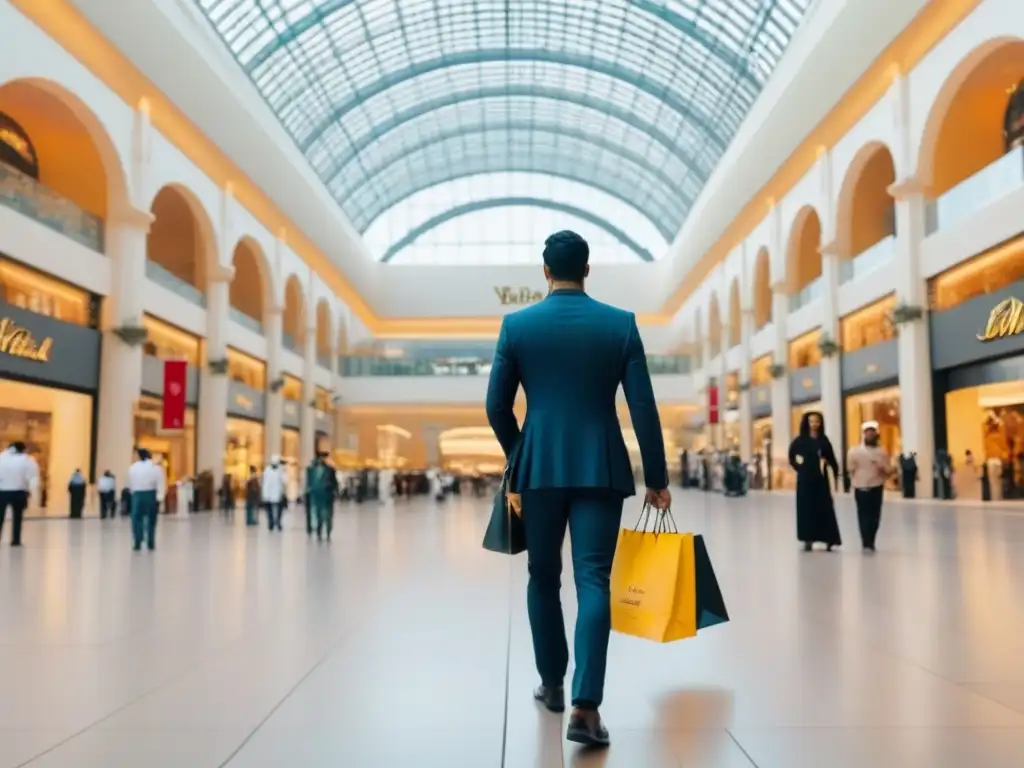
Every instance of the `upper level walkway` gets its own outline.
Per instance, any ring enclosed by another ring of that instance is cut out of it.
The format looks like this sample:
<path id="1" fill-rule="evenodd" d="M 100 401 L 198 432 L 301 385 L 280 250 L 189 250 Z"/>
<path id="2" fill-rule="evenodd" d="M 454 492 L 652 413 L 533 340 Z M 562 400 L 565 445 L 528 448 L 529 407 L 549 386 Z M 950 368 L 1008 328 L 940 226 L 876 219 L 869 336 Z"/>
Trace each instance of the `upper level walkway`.
<path id="1" fill-rule="evenodd" d="M 791 496 L 770 496 L 733 500 L 680 492 L 676 505 L 679 525 L 705 534 L 734 621 L 686 642 L 662 646 L 615 635 L 612 639 L 605 714 L 614 742 L 607 755 L 578 753 L 563 743 L 563 720 L 536 710 L 529 694 L 535 681 L 525 607 L 525 558 L 506 559 L 479 549 L 487 504 L 476 499 L 340 507 L 332 545 L 310 543 L 293 511 L 281 536 L 206 515 L 186 521 L 161 519 L 156 553 L 131 553 L 127 520 L 27 522 L 23 549 L 0 548 L 0 766 L 44 768 L 196 768 L 278 766 L 377 768 L 556 768 L 564 765 L 618 768 L 1019 768 L 1024 749 L 1024 565 L 1019 555 L 1024 516 L 992 510 L 891 504 L 885 512 L 877 557 L 861 556 L 851 504 L 841 500 L 840 521 L 847 544 L 839 552 L 803 554 L 794 539 Z M 567 619 L 573 618 L 571 578 L 566 578 Z"/>

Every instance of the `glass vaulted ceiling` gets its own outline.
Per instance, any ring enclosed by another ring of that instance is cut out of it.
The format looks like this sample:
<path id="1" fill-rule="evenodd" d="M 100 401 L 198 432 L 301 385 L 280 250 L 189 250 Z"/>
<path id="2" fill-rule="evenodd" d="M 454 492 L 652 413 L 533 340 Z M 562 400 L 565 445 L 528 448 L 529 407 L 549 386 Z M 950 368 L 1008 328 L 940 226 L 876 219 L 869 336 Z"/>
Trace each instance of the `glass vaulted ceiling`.
<path id="1" fill-rule="evenodd" d="M 443 228 L 449 235 L 433 242 L 473 244 L 482 233 L 493 233 L 500 209 L 537 209 L 547 220 L 576 222 L 618 240 L 625 258 L 652 258 L 665 250 L 785 50 L 811 0 L 195 0 L 341 207 L 382 259 L 399 261 L 410 248 L 429 245 L 431 231 Z"/>

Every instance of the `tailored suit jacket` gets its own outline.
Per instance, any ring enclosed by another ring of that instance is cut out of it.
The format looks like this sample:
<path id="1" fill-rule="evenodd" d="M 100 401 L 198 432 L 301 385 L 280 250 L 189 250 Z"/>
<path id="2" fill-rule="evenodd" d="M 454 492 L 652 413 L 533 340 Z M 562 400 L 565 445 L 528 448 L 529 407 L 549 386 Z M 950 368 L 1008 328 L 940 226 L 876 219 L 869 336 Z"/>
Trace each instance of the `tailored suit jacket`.
<path id="1" fill-rule="evenodd" d="M 552 292 L 545 300 L 504 317 L 496 347 L 486 399 L 487 418 L 512 470 L 511 492 L 540 489 L 587 488 L 613 489 L 627 496 L 635 494 L 633 474 L 616 409 L 616 396 L 621 383 L 639 444 L 647 487 L 667 488 L 667 471 L 662 431 L 642 340 L 633 314 L 595 300 L 581 290 L 563 289 Z M 523 386 L 528 412 L 521 428 L 513 410 L 519 386 Z"/>

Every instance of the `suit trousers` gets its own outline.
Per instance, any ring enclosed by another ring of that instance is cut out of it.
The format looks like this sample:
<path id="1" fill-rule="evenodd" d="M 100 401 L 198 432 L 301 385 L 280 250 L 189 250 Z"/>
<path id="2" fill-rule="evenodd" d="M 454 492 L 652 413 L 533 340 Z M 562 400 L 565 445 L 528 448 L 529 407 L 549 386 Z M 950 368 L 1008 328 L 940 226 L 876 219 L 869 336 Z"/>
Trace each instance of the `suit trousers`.
<path id="1" fill-rule="evenodd" d="M 602 704 L 611 621 L 610 610 L 610 577 L 620 526 L 624 498 L 621 493 L 607 489 L 544 489 L 524 491 L 522 500 L 523 518 L 529 565 L 527 601 L 537 669 L 543 684 L 550 687 L 561 686 L 567 671 L 569 655 L 560 596 L 563 540 L 568 527 L 578 606 L 574 643 L 575 667 L 572 684 L 572 704 L 579 709 L 595 709 Z"/>
<path id="2" fill-rule="evenodd" d="M 10 507 L 13 513 L 11 546 L 20 546 L 23 514 L 28 505 L 29 493 L 25 491 L 0 491 L 0 532 L 1 534 L 8 507 Z"/>
<path id="3" fill-rule="evenodd" d="M 863 489 L 857 488 L 854 492 L 857 510 L 858 520 L 863 547 L 873 549 L 875 545 L 875 540 L 880 523 L 884 490 L 884 486 L 877 486 L 872 488 Z"/>

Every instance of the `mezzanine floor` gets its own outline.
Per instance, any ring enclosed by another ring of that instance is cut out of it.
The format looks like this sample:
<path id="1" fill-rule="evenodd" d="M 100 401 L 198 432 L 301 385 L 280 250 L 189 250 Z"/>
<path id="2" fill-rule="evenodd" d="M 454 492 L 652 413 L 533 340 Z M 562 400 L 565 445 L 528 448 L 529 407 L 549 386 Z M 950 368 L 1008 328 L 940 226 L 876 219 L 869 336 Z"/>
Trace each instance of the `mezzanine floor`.
<path id="1" fill-rule="evenodd" d="M 0 548 L 0 768 L 217 767 L 483 768 L 568 765 L 637 768 L 1019 768 L 1024 756 L 1024 515 L 1005 511 L 889 505 L 876 557 L 861 556 L 851 510 L 840 513 L 847 544 L 843 552 L 802 554 L 792 537 L 791 495 L 730 500 L 691 493 L 677 497 L 677 519 L 688 528 L 704 532 L 734 621 L 667 647 L 613 635 L 605 714 L 614 742 L 607 754 L 582 754 L 564 743 L 561 718 L 537 711 L 530 697 L 534 676 L 524 601 L 525 561 L 488 554 L 478 548 L 487 504 L 476 500 L 340 508 L 332 545 L 311 544 L 292 513 L 283 536 L 227 523 L 217 516 L 161 521 L 157 553 L 131 553 L 127 521 L 39 521 L 26 524 L 24 549 Z M 511 685 L 505 714 L 506 654 L 510 651 Z"/>

